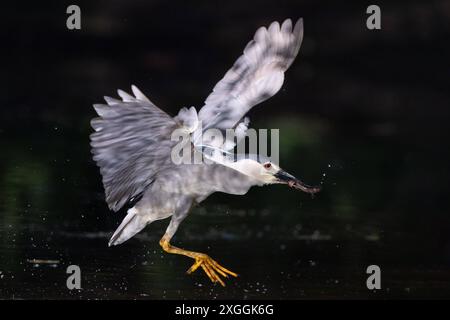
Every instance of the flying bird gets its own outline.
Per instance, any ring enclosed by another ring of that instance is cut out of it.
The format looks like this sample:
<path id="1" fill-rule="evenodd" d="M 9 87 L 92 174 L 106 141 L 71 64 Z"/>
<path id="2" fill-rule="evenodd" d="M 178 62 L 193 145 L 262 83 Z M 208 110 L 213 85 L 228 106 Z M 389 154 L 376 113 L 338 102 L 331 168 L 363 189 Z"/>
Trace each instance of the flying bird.
<path id="1" fill-rule="evenodd" d="M 180 224 L 190 212 L 192 206 L 201 202 L 214 192 L 243 195 L 253 186 L 260 186 L 268 184 L 284 184 L 311 194 L 318 192 L 320 188 L 307 185 L 261 155 L 229 155 L 235 144 L 226 141 L 219 145 L 213 141 L 207 141 L 198 146 L 198 135 L 210 128 L 221 130 L 235 129 L 237 138 L 242 140 L 250 121 L 244 116 L 251 108 L 276 94 L 283 84 L 285 72 L 293 62 L 299 51 L 303 36 L 303 22 L 300 18 L 293 27 L 292 20 L 288 19 L 281 24 L 274 22 L 267 28 L 259 28 L 234 65 L 216 85 L 197 114 L 195 107 L 181 109 L 175 117 L 171 117 L 148 99 L 136 86 L 132 86 L 132 95 L 118 89 L 119 99 L 105 97 L 106 104 L 94 104 L 98 117 L 90 122 L 95 132 L 90 135 L 93 157 L 101 172 L 106 201 L 111 210 L 118 211 L 124 206 L 128 207 L 127 214 L 109 241 L 109 246 L 118 245 L 131 238 L 154 221 L 171 217 L 170 223 L 159 243 L 164 251 L 189 257 L 195 260 L 186 273 L 191 273 L 200 267 L 212 281 L 225 286 L 223 279 L 237 274 L 222 266 L 208 255 L 175 247 L 170 242 Z M 178 129 L 184 130 L 189 134 L 192 153 L 200 153 L 212 159 L 211 163 L 187 163 L 175 164 L 170 153 L 178 142 L 171 139 L 171 133 Z"/>

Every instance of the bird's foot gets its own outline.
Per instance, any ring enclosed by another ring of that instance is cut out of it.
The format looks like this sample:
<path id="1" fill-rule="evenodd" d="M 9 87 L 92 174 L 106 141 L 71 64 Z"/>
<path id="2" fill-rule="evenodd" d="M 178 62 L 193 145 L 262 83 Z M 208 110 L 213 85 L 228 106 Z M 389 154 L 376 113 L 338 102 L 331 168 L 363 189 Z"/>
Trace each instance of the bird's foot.
<path id="1" fill-rule="evenodd" d="M 224 282 L 220 277 L 221 276 L 226 278 L 230 275 L 235 277 L 239 276 L 237 274 L 227 269 L 205 254 L 198 253 L 195 257 L 195 262 L 187 272 L 189 274 L 193 273 L 198 267 L 202 267 L 203 270 L 213 283 L 219 282 L 222 286 L 226 286 Z"/>

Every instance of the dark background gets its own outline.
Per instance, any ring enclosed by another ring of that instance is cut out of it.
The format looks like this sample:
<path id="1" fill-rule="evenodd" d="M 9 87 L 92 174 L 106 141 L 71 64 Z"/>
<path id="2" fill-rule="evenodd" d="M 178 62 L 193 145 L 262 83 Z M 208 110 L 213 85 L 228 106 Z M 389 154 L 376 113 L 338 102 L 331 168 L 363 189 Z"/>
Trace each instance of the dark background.
<path id="1" fill-rule="evenodd" d="M 450 298 L 450 215 L 448 202 L 450 97 L 448 88 L 450 45 L 450 3 L 446 1 L 376 1 L 382 11 L 382 30 L 371 31 L 366 28 L 366 7 L 372 3 L 361 1 L 112 1 L 55 1 L 2 4 L 0 102 L 0 298 L 66 298 L 139 299 L 240 298 L 279 299 L 319 298 Z M 115 96 L 117 87 L 130 91 L 130 84 L 135 84 L 154 102 L 173 116 L 183 105 L 201 107 L 206 96 L 239 55 L 258 27 L 289 18 L 304 17 L 305 35 L 300 54 L 287 73 L 284 87 L 276 96 L 250 112 L 253 128 L 280 128 L 281 166 L 310 183 L 323 183 L 323 190 L 315 199 L 282 186 L 254 188 L 244 197 L 216 194 L 194 209 L 180 228 L 173 242 L 182 247 L 210 253 L 212 257 L 241 276 L 227 281 L 227 288 L 212 285 L 202 271 L 190 276 L 183 274 L 193 262 L 187 258 L 164 254 L 157 243 L 169 221 L 156 222 L 120 247 L 107 248 L 107 241 L 124 216 L 124 211 L 115 214 L 106 209 L 99 171 L 91 159 L 89 143 L 90 120 L 95 114 L 91 104 L 101 102 L 103 95 Z M 82 291 L 69 291 L 66 287 L 66 267 L 73 263 L 82 269 Z M 81 6 L 82 30 L 69 31 L 66 27 L 66 7 L 72 3 Z M 372 292 L 366 288 L 366 267 L 372 264 L 381 266 L 382 290 Z"/>

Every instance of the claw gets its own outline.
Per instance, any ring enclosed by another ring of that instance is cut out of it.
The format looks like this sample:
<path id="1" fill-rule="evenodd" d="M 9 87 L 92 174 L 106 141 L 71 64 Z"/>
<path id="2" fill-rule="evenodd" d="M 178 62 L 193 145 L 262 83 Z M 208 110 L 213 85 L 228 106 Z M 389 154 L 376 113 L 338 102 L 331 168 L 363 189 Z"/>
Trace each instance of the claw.
<path id="1" fill-rule="evenodd" d="M 219 264 L 214 260 L 208 256 L 204 254 L 200 254 L 195 258 L 195 262 L 187 271 L 187 273 L 190 274 L 197 270 L 201 266 L 206 274 L 213 283 L 219 282 L 225 288 L 225 284 L 220 276 L 227 278 L 229 274 L 237 278 L 237 274 L 225 268 Z"/>

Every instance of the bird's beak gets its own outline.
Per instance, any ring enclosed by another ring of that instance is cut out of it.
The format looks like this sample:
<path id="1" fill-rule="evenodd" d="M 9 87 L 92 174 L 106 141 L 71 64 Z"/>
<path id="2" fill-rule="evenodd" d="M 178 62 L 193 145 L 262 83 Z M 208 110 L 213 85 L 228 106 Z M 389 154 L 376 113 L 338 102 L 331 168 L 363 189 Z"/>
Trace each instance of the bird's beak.
<path id="1" fill-rule="evenodd" d="M 282 170 L 279 170 L 275 175 L 275 176 L 278 180 L 279 184 L 280 183 L 286 184 L 293 188 L 298 189 L 310 194 L 314 194 L 320 191 L 322 189 L 318 186 L 311 186 L 307 185 L 300 180 L 286 172 Z"/>

